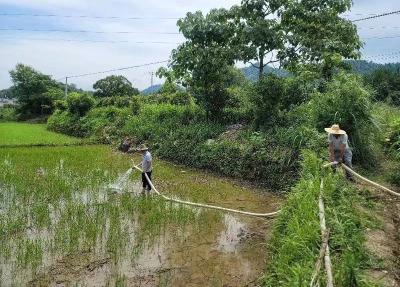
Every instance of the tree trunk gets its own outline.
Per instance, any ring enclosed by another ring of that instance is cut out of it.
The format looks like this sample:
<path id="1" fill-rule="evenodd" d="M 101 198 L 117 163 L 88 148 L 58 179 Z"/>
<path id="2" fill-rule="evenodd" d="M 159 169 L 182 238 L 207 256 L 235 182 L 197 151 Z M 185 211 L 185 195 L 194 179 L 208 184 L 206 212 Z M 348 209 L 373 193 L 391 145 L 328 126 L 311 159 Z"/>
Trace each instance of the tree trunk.
<path id="1" fill-rule="evenodd" d="M 258 76 L 259 80 L 261 79 L 263 75 L 264 65 L 264 52 L 265 51 L 261 50 L 259 52 L 259 72 Z"/>

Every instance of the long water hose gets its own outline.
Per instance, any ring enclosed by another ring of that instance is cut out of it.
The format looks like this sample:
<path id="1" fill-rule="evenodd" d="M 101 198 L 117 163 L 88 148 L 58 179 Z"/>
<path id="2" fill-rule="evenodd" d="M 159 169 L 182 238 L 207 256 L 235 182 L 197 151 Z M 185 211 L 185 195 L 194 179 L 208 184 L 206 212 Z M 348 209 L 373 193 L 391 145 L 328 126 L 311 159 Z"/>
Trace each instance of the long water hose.
<path id="1" fill-rule="evenodd" d="M 260 217 L 273 217 L 279 213 L 280 211 L 273 212 L 269 213 L 257 213 L 238 210 L 216 206 L 206 204 L 196 203 L 188 201 L 185 201 L 168 197 L 160 193 L 155 187 L 150 179 L 146 173 L 144 173 L 147 180 L 151 187 L 154 191 L 155 193 L 163 198 L 168 201 L 184 204 L 197 207 L 212 209 L 219 210 L 246 215 Z M 134 166 L 134 168 L 141 172 L 143 172 L 138 166 Z"/>
<path id="2" fill-rule="evenodd" d="M 268 218 L 276 216 L 280 211 L 280 210 L 274 212 L 266 213 L 257 213 L 239 210 L 228 208 L 211 205 L 198 203 L 171 198 L 164 195 L 158 191 L 146 173 L 144 173 L 146 178 L 154 192 L 165 200 L 181 204 L 204 208 L 219 210 L 240 214 L 251 216 L 261 217 Z M 353 170 L 349 167 L 342 163 L 341 165 L 344 169 L 358 178 L 363 181 L 373 186 L 383 190 L 395 196 L 400 197 L 400 194 L 393 191 L 389 189 L 362 176 Z M 134 166 L 134 168 L 143 173 L 142 168 L 141 170 L 138 166 Z M 334 164 L 330 163 L 323 166 L 324 167 L 328 167 Z"/>

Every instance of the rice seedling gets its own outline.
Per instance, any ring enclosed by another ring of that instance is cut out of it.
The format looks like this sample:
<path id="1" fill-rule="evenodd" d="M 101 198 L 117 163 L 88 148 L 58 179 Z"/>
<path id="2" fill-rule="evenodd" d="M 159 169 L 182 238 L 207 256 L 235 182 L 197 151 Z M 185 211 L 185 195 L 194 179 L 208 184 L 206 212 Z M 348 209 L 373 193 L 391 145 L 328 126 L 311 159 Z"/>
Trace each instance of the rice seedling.
<path id="1" fill-rule="evenodd" d="M 9 122 L 5 123 L 0 123 L 0 146 L 8 146 L 31 145 L 53 145 L 76 144 L 81 143 L 81 139 L 76 138 L 48 131 L 45 124 L 34 124 L 20 123 Z"/>
<path id="2" fill-rule="evenodd" d="M 125 261 L 134 262 L 145 252 L 161 242 L 175 245 L 186 242 L 190 234 L 197 234 L 203 237 L 218 233 L 223 226 L 223 221 L 219 212 L 199 210 L 164 201 L 157 197 L 142 197 L 137 195 L 139 174 L 135 173 L 127 180 L 131 183 L 122 185 L 122 189 L 116 192 L 109 188 L 132 164 L 128 156 L 113 152 L 109 147 L 99 146 L 0 148 L 0 264 L 7 272 L 2 273 L 2 282 L 25 284 L 36 277 L 37 272 L 45 270 L 55 263 L 57 259 L 72 255 L 80 257 L 88 252 L 92 258 L 108 258 L 117 266 Z M 225 201 L 227 205 L 240 204 L 240 200 L 248 200 L 255 210 L 264 208 L 261 195 L 254 193 L 227 179 L 221 179 L 192 170 L 182 171 L 182 167 L 174 166 L 162 161 L 156 161 L 155 167 L 156 183 L 162 191 L 170 195 L 203 202 Z M 115 283 L 124 285 L 126 274 L 117 273 Z M 134 161 L 138 162 L 139 158 L 135 156 Z"/>

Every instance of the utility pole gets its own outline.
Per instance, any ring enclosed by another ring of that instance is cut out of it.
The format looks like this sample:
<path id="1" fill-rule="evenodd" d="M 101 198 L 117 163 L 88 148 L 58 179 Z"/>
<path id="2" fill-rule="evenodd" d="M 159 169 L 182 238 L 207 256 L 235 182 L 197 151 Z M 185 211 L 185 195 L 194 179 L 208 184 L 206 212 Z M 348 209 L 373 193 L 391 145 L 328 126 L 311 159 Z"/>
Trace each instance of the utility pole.
<path id="1" fill-rule="evenodd" d="M 68 93 L 68 77 L 66 77 L 65 80 L 65 99 L 67 97 Z"/>

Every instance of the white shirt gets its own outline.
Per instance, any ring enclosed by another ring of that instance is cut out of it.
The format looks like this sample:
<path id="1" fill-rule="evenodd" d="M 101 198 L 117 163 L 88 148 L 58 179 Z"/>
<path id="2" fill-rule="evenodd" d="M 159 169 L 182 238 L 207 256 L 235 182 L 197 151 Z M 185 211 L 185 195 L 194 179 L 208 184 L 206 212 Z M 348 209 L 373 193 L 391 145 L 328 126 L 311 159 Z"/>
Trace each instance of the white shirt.
<path id="1" fill-rule="evenodd" d="M 142 166 L 143 172 L 151 172 L 152 170 L 152 157 L 150 152 L 148 151 L 147 151 L 143 154 L 142 159 Z"/>
<path id="2" fill-rule="evenodd" d="M 349 149 L 348 140 L 348 135 L 346 134 L 340 135 L 337 139 L 333 134 L 329 134 L 328 137 L 328 141 L 331 145 L 332 144 L 334 150 L 339 150 L 341 149 L 341 145 L 343 144 L 345 145 L 345 149 Z"/>

